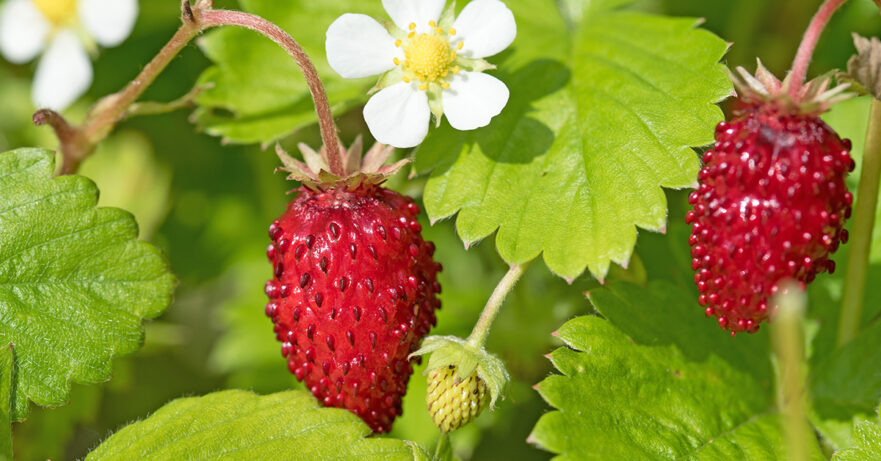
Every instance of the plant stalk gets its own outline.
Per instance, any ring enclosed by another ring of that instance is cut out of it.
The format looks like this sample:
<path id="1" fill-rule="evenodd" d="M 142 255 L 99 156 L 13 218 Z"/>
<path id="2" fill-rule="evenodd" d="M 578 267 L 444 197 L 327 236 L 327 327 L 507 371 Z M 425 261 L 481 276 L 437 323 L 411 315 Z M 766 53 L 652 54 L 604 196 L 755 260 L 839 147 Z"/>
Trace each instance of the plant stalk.
<path id="1" fill-rule="evenodd" d="M 774 303 L 777 309 L 772 327 L 772 335 L 776 354 L 779 360 L 780 372 L 778 379 L 778 404 L 784 419 L 784 432 L 786 439 L 787 459 L 793 461 L 805 461 L 809 458 L 806 449 L 808 445 L 807 434 L 811 433 L 806 419 L 804 375 L 803 366 L 805 358 L 803 327 L 802 327 L 807 297 L 796 283 L 788 283 L 775 298 Z"/>
<path id="2" fill-rule="evenodd" d="M 466 344 L 472 347 L 479 348 L 483 347 L 488 336 L 490 328 L 500 309 L 506 297 L 512 290 L 528 267 L 530 263 L 529 262 L 519 265 L 515 264 L 510 266 L 509 270 L 496 287 L 493 292 L 474 327 L 472 332 L 466 340 Z"/>
<path id="3" fill-rule="evenodd" d="M 90 110 L 83 124 L 78 127 L 69 123 L 58 113 L 48 110 L 38 111 L 34 116 L 35 125 L 51 125 L 59 140 L 63 161 L 61 174 L 71 174 L 77 171 L 81 162 L 93 152 L 96 145 L 108 136 L 115 126 L 130 113 L 130 108 L 188 43 L 203 31 L 213 27 L 230 25 L 244 27 L 262 34 L 282 47 L 297 63 L 306 79 L 314 100 L 325 147 L 323 151 L 332 174 L 344 176 L 342 153 L 333 118 L 324 88 L 312 63 L 302 48 L 290 35 L 274 24 L 260 17 L 243 12 L 213 9 L 211 0 L 199 0 L 194 7 L 188 0 L 183 0 L 181 4 L 182 25 L 171 39 L 131 82 L 120 92 L 102 98 Z"/>
<path id="4" fill-rule="evenodd" d="M 789 91 L 792 98 L 797 101 L 803 84 L 805 80 L 808 68 L 817 44 L 822 33 L 835 11 L 848 0 L 826 0 L 812 19 L 802 39 L 792 66 L 791 80 L 791 85 Z"/>
<path id="5" fill-rule="evenodd" d="M 450 450 L 449 443 L 449 434 L 446 432 L 441 432 L 441 433 L 437 441 L 436 447 L 434 455 L 432 459 L 435 461 L 446 460 L 448 457 L 444 454 Z"/>
<path id="6" fill-rule="evenodd" d="M 843 293 L 838 335 L 838 345 L 842 346 L 852 340 L 858 333 L 862 317 L 864 296 L 873 233 L 878 202 L 879 186 L 881 179 L 881 101 L 873 98 L 872 102 L 864 152 L 862 169 L 856 203 L 854 205 L 854 221 L 847 271 Z"/>
<path id="7" fill-rule="evenodd" d="M 330 106 L 323 86 L 314 65 L 300 45 L 287 33 L 276 25 L 264 19 L 257 16 L 238 11 L 222 10 L 209 10 L 204 13 L 202 17 L 203 28 L 227 25 L 240 26 L 260 33 L 273 41 L 280 46 L 295 60 L 306 80 L 313 98 L 325 147 L 322 151 L 326 156 L 325 160 L 333 174 L 341 177 L 345 175 L 344 163 L 340 149 L 340 143 Z"/>

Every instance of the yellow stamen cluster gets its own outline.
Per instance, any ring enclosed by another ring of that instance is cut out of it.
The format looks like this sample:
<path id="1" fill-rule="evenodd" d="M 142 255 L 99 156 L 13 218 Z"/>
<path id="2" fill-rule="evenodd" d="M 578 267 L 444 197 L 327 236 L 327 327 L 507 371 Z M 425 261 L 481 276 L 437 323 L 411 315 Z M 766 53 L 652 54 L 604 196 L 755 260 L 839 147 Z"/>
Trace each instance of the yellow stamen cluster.
<path id="1" fill-rule="evenodd" d="M 49 22 L 56 26 L 60 26 L 68 24 L 75 21 L 77 16 L 77 0 L 32 0 L 37 9 L 42 13 Z"/>
<path id="2" fill-rule="evenodd" d="M 456 30 L 452 28 L 446 31 L 437 25 L 435 21 L 429 21 L 430 32 L 417 34 L 415 22 L 410 24 L 406 41 L 399 39 L 395 41 L 395 46 L 403 48 L 404 61 L 395 56 L 394 61 L 395 66 L 401 66 L 404 72 L 403 81 L 408 83 L 415 79 L 423 83 L 417 86 L 419 90 L 426 91 L 431 83 L 436 83 L 445 89 L 450 87 L 449 83 L 443 80 L 447 78 L 450 73 L 458 74 L 460 70 L 459 66 L 453 65 L 457 57 L 457 50 L 463 50 L 464 42 L 459 42 L 453 46 L 449 40 L 456 35 Z"/>

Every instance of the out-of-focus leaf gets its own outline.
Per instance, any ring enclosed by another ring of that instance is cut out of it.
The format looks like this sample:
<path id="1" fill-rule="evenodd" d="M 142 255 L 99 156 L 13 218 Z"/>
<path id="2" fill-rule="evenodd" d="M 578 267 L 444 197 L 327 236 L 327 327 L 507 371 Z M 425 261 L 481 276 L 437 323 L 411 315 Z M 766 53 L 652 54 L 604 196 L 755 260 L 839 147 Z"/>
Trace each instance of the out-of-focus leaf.
<path id="1" fill-rule="evenodd" d="M 848 430 L 854 421 L 864 420 L 873 415 L 881 398 L 881 363 L 881 323 L 877 323 L 863 331 L 852 341 L 843 347 L 832 352 L 828 357 L 813 368 L 810 383 L 815 423 L 828 438 L 840 448 L 853 446 L 854 440 Z"/>
<path id="2" fill-rule="evenodd" d="M 149 140 L 143 134 L 132 131 L 123 131 L 114 134 L 99 145 L 95 153 L 87 159 L 79 170 L 80 174 L 93 180 L 102 192 L 99 198 L 99 206 L 122 208 L 132 213 L 138 222 L 141 239 L 150 240 L 153 234 L 167 214 L 169 206 L 169 192 L 172 176 L 168 168 L 157 161 Z"/>
<path id="3" fill-rule="evenodd" d="M 243 391 L 231 390 L 219 392 L 202 397 L 178 399 L 164 406 L 147 419 L 127 426 L 109 438 L 87 456 L 86 460 L 138 459 L 147 460 L 186 459 L 272 459 L 313 460 L 317 459 L 362 460 L 426 460 L 430 459 L 422 448 L 410 442 L 384 438 L 366 438 L 371 432 L 368 426 L 347 410 L 321 407 L 310 394 L 302 391 L 292 391 L 263 396 Z"/>
<path id="4" fill-rule="evenodd" d="M 551 360 L 563 374 L 549 377 L 538 385 L 539 393 L 558 410 L 542 416 L 534 429 L 530 440 L 566 459 L 785 459 L 781 419 L 775 404 L 767 338 L 763 333 L 732 338 L 712 324 L 698 321 L 699 310 L 691 295 L 667 283 L 653 283 L 646 289 L 627 284 L 611 284 L 608 288 L 590 291 L 590 300 L 606 318 L 579 317 L 562 326 L 558 335 L 569 347 L 552 352 Z M 809 447 L 812 459 L 823 459 L 816 443 Z"/>
<path id="5" fill-rule="evenodd" d="M 852 140 L 852 154 L 858 167 L 848 176 L 848 185 L 852 192 L 856 195 L 862 169 L 862 161 L 865 145 L 871 101 L 871 96 L 865 96 L 846 101 L 833 105 L 829 112 L 823 115 L 824 121 L 837 131 L 840 136 Z M 870 262 L 881 264 L 881 200 L 879 200 L 878 207 L 876 211 L 876 225 L 874 229 L 872 247 L 870 255 Z M 842 251 L 846 251 L 850 248 L 845 245 Z"/>
<path id="6" fill-rule="evenodd" d="M 120 384 L 120 360 L 114 364 L 114 378 L 108 386 L 88 386 L 74 385 L 71 390 L 68 405 L 58 408 L 31 407 L 27 420 L 16 424 L 13 432 L 16 458 L 23 460 L 58 460 L 72 458 L 67 451 L 80 425 L 94 425 L 97 420 L 105 387 Z"/>
<path id="7" fill-rule="evenodd" d="M 425 190 L 426 210 L 433 221 L 458 214 L 456 222 L 460 238 L 470 244 L 498 230 L 496 241 L 500 255 L 510 263 L 524 263 L 542 253 L 550 270 L 571 280 L 587 268 L 598 278 L 605 277 L 612 262 L 624 265 L 630 260 L 638 229 L 661 230 L 666 226 L 667 208 L 663 188 L 682 188 L 694 185 L 700 162 L 691 147 L 712 143 L 714 125 L 723 119 L 716 103 L 728 95 L 732 88 L 719 60 L 727 50 L 724 40 L 696 27 L 698 21 L 642 14 L 618 9 L 622 1 L 570 2 L 569 15 L 581 19 L 567 23 L 556 2 L 549 0 L 520 0 L 509 3 L 518 21 L 518 37 L 510 51 L 493 60 L 499 67 L 499 77 L 511 88 L 511 98 L 505 110 L 486 128 L 460 133 L 446 124 L 433 131 L 416 152 L 415 168 L 419 172 L 433 171 Z"/>
<path id="8" fill-rule="evenodd" d="M 234 264 L 228 273 L 222 276 L 217 285 L 223 284 L 228 288 L 229 294 L 222 304 L 217 307 L 220 326 L 224 330 L 214 345 L 209 358 L 211 367 L 216 370 L 228 374 L 230 385 L 247 386 L 259 391 L 275 392 L 297 386 L 295 379 L 288 369 L 286 362 L 280 352 L 280 344 L 274 336 L 271 321 L 263 314 L 266 298 L 263 288 L 265 282 L 270 276 L 271 266 L 259 252 L 259 259 Z"/>
<path id="9" fill-rule="evenodd" d="M 28 399 L 42 405 L 61 405 L 67 401 L 71 380 L 81 383 L 99 382 L 110 378 L 110 358 L 136 351 L 143 342 L 142 319 L 158 316 L 170 303 L 174 280 L 157 248 L 137 240 L 137 226 L 130 214 L 118 209 L 95 207 L 98 193 L 94 183 L 81 176 L 66 176 L 53 179 L 54 157 L 48 150 L 23 149 L 0 154 L 0 319 L 0 343 L 15 345 L 16 370 L 13 397 L 13 420 L 26 417 Z"/>

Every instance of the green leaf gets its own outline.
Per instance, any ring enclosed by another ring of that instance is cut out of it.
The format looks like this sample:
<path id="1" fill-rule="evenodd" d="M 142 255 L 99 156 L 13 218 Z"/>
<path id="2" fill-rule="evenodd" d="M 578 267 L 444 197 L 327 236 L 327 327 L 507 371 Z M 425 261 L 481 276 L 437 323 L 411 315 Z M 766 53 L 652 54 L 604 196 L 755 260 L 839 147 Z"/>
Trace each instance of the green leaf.
<path id="1" fill-rule="evenodd" d="M 199 81 L 199 86 L 210 83 L 214 86 L 201 93 L 197 99 L 198 109 L 194 115 L 198 125 L 210 134 L 223 137 L 227 142 L 246 143 L 267 143 L 288 135 L 299 128 L 317 121 L 312 100 L 303 76 L 294 62 L 279 46 L 257 33 L 241 29 L 227 28 L 208 33 L 198 41 L 202 49 L 215 64 L 204 72 Z M 360 13 L 388 19 L 379 2 L 366 2 L 359 0 L 314 1 L 310 0 L 240 0 L 242 9 L 272 21 L 289 33 L 297 40 L 312 60 L 326 88 L 332 109 L 339 114 L 366 100 L 367 92 L 375 82 L 375 78 L 352 81 L 343 79 L 332 70 L 326 60 L 325 47 L 325 32 L 332 22 L 346 12 Z"/>
<path id="2" fill-rule="evenodd" d="M 142 319 L 157 317 L 170 303 L 174 280 L 158 249 L 137 239 L 138 227 L 129 213 L 118 209 L 96 207 L 98 191 L 92 181 L 80 176 L 66 176 L 53 179 L 54 155 L 46 150 L 22 149 L 0 154 L 0 319 L 0 344 L 14 344 L 16 369 L 13 396 L 13 420 L 26 417 L 28 398 L 41 405 L 58 406 L 67 401 L 71 381 L 85 384 L 107 380 L 110 376 L 110 358 L 139 350 L 143 340 Z"/>
<path id="3" fill-rule="evenodd" d="M 553 0 L 509 1 L 518 21 L 518 37 L 505 61 L 491 60 L 504 72 L 498 75 L 510 88 L 512 97 L 504 111 L 487 128 L 459 133 L 446 124 L 433 132 L 417 150 L 415 166 L 418 172 L 433 171 L 425 190 L 426 211 L 433 221 L 459 213 L 456 224 L 462 240 L 469 244 L 498 231 L 496 239 L 500 255 L 509 263 L 524 263 L 542 253 L 550 270 L 571 280 L 588 268 L 598 279 L 606 276 L 611 262 L 626 264 L 633 250 L 638 228 L 664 230 L 668 211 L 662 187 L 683 188 L 695 184 L 700 161 L 692 148 L 712 143 L 714 126 L 722 119 L 722 112 L 714 104 L 731 93 L 731 85 L 719 60 L 727 50 L 725 42 L 705 30 L 695 29 L 697 20 L 670 18 L 612 9 L 623 1 L 590 2 L 574 17 L 582 17 L 569 28 Z"/>
<path id="4" fill-rule="evenodd" d="M 13 384 L 14 360 L 12 346 L 0 346 L 0 405 L 3 405 L 0 409 L 0 460 L 12 461 L 13 457 L 11 423 L 12 398 Z"/>
<path id="5" fill-rule="evenodd" d="M 291 391 L 263 396 L 240 390 L 228 390 L 201 397 L 178 399 L 164 406 L 147 419 L 127 426 L 109 438 L 87 456 L 87 460 L 133 459 L 152 460 L 179 459 L 282 459 L 301 460 L 330 459 L 425 460 L 430 459 L 422 448 L 409 442 L 385 438 L 366 438 L 372 431 L 358 417 L 346 410 L 321 407 L 311 395 L 302 391 Z"/>
<path id="6" fill-rule="evenodd" d="M 562 374 L 548 377 L 538 385 L 539 392 L 557 411 L 545 414 L 538 422 L 529 439 L 546 449 L 561 455 L 561 459 L 785 459 L 781 419 L 775 405 L 768 342 L 765 334 L 731 336 L 703 317 L 692 295 L 664 281 L 642 288 L 627 284 L 616 284 L 590 292 L 591 302 L 607 318 L 579 317 L 565 324 L 557 333 L 567 346 L 552 353 L 551 360 Z M 823 459 L 815 443 L 810 448 L 813 459 Z"/>
<path id="7" fill-rule="evenodd" d="M 873 461 L 881 459 L 881 425 L 877 421 L 871 422 L 868 421 L 857 424 L 854 428 L 854 439 L 857 445 L 853 448 L 847 449 L 836 452 L 831 460 L 836 461 Z"/>

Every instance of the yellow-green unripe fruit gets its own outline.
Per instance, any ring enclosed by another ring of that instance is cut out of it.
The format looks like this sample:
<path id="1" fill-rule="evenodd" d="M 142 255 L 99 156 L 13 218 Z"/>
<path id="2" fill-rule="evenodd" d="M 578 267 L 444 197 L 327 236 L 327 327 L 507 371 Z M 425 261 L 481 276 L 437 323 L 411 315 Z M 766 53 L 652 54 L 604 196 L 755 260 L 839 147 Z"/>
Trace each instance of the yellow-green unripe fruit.
<path id="1" fill-rule="evenodd" d="M 466 425 L 478 416 L 489 400 L 486 383 L 474 372 L 466 379 L 457 384 L 456 367 L 451 365 L 447 367 L 431 371 L 428 381 L 428 389 L 426 397 L 429 412 L 438 428 L 443 432 L 447 433 Z"/>

